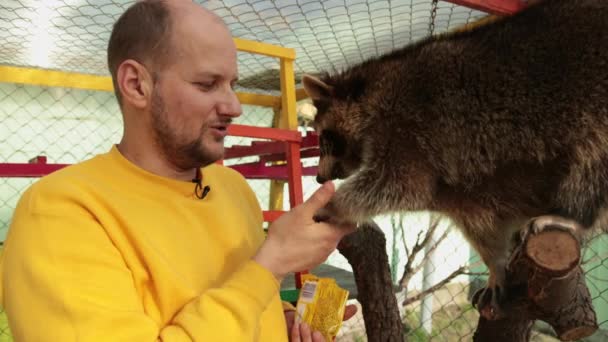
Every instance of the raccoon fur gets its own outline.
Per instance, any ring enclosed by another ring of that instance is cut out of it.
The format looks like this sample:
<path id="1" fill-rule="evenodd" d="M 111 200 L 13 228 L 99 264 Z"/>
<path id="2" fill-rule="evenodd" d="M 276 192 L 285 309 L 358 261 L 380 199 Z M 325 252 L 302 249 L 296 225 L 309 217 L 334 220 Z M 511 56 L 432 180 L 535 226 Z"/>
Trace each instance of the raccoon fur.
<path id="1" fill-rule="evenodd" d="M 608 182 L 608 0 L 548 0 L 530 6 L 518 13 L 470 30 L 431 38 L 367 61 L 336 74 L 319 77 L 304 75 L 303 84 L 318 111 L 313 123 L 319 136 L 321 153 L 317 178 L 319 182 L 331 179 L 345 179 L 329 204 L 318 215 L 338 223 L 364 221 L 376 215 L 394 212 L 428 210 L 444 213 L 456 223 L 490 270 L 489 288 L 496 291 L 504 282 L 504 268 L 511 238 L 527 221 L 540 216 L 550 216 L 566 225 L 578 225 L 588 228 L 606 224 Z"/>

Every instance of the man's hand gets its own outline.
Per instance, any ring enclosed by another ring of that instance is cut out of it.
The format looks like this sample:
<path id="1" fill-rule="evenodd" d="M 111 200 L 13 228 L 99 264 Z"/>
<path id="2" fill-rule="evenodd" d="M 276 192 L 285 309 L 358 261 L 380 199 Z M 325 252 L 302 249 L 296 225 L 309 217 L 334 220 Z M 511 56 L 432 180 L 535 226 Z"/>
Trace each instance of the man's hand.
<path id="1" fill-rule="evenodd" d="M 317 223 L 312 219 L 315 213 L 329 202 L 335 191 L 333 182 L 326 182 L 304 203 L 296 207 L 283 215 L 270 225 L 266 239 L 253 259 L 258 263 L 273 273 L 280 282 L 287 273 L 311 269 L 323 262 L 336 248 L 340 240 L 346 235 L 354 231 L 355 225 L 348 225 L 338 226 L 323 222 Z"/>
<path id="2" fill-rule="evenodd" d="M 287 330 L 289 334 L 290 338 L 290 342 L 303 342 L 307 341 L 318 342 L 326 342 L 323 337 L 319 332 L 312 332 L 309 326 L 305 324 L 294 324 L 295 320 L 295 310 L 288 310 L 284 312 L 287 325 Z M 344 312 L 343 321 L 345 321 L 349 319 L 356 314 L 358 308 L 354 305 L 347 305 Z"/>
<path id="3" fill-rule="evenodd" d="M 317 331 L 312 332 L 309 326 L 305 322 L 300 324 L 294 324 L 292 328 L 289 342 L 327 342 L 321 333 Z"/>

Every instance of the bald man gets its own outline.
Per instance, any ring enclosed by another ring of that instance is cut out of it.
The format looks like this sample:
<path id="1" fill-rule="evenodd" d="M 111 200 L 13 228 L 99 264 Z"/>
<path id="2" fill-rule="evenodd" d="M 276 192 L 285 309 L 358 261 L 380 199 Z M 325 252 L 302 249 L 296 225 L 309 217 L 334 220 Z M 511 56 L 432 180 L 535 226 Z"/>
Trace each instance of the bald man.
<path id="1" fill-rule="evenodd" d="M 124 122 L 124 133 L 121 141 L 105 153 L 42 178 L 25 191 L 16 207 L 0 263 L 0 296 L 15 341 L 322 341 L 322 337 L 307 327 L 293 324 L 293 312 L 285 312 L 279 296 L 279 283 L 290 272 L 312 268 L 324 261 L 344 235 L 352 231 L 354 227 L 336 227 L 312 221 L 313 213 L 328 202 L 334 191 L 332 183 L 325 184 L 304 203 L 275 221 L 264 239 L 261 209 L 254 194 L 241 175 L 230 169 L 213 163 L 223 157 L 226 132 L 231 120 L 241 115 L 241 107 L 233 88 L 237 80 L 237 52 L 229 30 L 218 17 L 189 1 L 141 1 L 129 8 L 115 23 L 108 46 L 108 63 Z"/>

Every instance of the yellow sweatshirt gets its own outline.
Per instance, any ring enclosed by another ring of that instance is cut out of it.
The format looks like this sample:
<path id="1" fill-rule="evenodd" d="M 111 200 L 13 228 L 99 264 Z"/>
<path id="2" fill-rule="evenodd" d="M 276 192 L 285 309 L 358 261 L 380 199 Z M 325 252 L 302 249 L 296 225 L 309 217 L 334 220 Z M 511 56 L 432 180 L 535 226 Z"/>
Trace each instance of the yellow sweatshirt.
<path id="1" fill-rule="evenodd" d="M 129 163 L 114 146 L 108 153 L 58 171 L 39 180 L 24 193 L 15 211 L 0 262 L 0 300 L 8 315 L 10 328 L 16 341 L 81 341 L 287 341 L 286 325 L 279 295 L 279 284 L 270 272 L 250 259 L 263 241 L 261 210 L 254 194 L 240 174 L 224 166 L 212 165 L 203 169 L 203 184 L 212 188 L 203 201 L 194 197 L 194 183 L 158 177 Z"/>

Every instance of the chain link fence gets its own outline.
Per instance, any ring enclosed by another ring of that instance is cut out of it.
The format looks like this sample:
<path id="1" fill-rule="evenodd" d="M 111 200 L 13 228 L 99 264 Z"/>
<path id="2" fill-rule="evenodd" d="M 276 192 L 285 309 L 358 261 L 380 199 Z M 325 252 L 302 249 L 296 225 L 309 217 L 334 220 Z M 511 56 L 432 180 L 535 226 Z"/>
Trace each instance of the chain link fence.
<path id="1" fill-rule="evenodd" d="M 301 0 L 285 1 L 241 0 L 219 1 L 197 1 L 223 18 L 235 37 L 294 48 L 296 52 L 295 70 L 297 84 L 302 73 L 334 72 L 425 37 L 429 34 L 432 0 L 337 0 L 315 1 Z M 5 83 L 0 83 L 0 163 L 24 163 L 37 156 L 46 156 L 49 163 L 75 163 L 107 151 L 122 135 L 122 119 L 113 94 L 109 92 Z M 2 0 L 0 4 L 0 65 L 49 69 L 107 76 L 105 51 L 112 24 L 133 1 L 103 0 Z M 484 270 L 460 234 L 447 223 L 443 223 L 436 233 L 437 248 L 421 252 L 412 263 L 418 271 L 409 279 L 407 288 L 396 293 L 400 304 L 410 299 L 409 305 L 399 305 L 408 341 L 470 341 L 479 316 L 469 302 L 472 292 L 485 283 Z M 395 284 L 399 283 L 417 234 L 428 229 L 430 220 L 427 213 L 395 217 L 381 217 L 377 221 L 387 237 L 387 249 Z M 590 240 L 585 251 L 585 269 L 601 329 L 596 335 L 597 340 L 608 340 L 604 333 L 608 330 L 608 239 L 603 235 Z M 273 58 L 244 53 L 238 53 L 240 79 L 237 90 L 265 94 L 279 95 L 279 62 Z M 436 34 L 452 30 L 485 17 L 485 13 L 439 0 L 433 28 Z M 16 202 L 24 189 L 37 179 L 30 178 L 0 178 L 0 241 L 4 240 Z M 244 105 L 244 114 L 234 122 L 246 125 L 270 127 L 273 121 L 273 109 Z M 336 341 L 367 341 L 360 308 L 359 313 L 344 325 Z M 250 183 L 257 194 L 263 209 L 268 209 L 270 180 L 251 180 Z M 345 258 L 336 252 L 329 257 L 326 263 L 346 272 L 352 271 Z M 0 314 L 0 341 L 12 341 L 6 317 Z M 534 336 L 534 341 L 552 341 L 551 332 L 539 323 Z M 304 198 L 308 198 L 318 186 L 312 177 L 303 177 Z M 462 267 L 469 267 L 425 297 L 420 295 Z M 252 139 L 228 137 L 226 146 L 251 145 Z M 256 161 L 255 157 L 231 159 L 227 165 Z M 316 165 L 316 158 L 303 160 L 304 166 Z M 289 206 L 286 189 L 284 208 Z M 352 282 L 347 272 L 343 280 Z"/>

